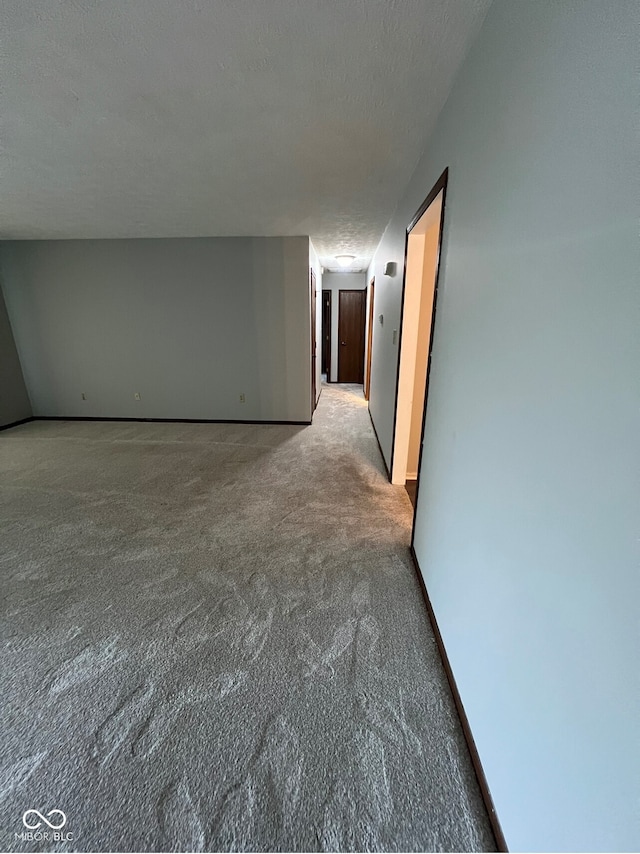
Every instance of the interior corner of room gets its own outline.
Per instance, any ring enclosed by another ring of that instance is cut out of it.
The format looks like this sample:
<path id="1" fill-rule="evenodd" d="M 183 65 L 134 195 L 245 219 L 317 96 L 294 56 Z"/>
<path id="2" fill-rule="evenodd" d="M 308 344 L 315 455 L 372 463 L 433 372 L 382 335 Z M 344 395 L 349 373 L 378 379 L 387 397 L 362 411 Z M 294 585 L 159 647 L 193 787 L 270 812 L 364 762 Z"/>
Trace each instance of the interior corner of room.
<path id="1" fill-rule="evenodd" d="M 35 417 L 221 420 L 307 423 L 311 420 L 311 375 L 308 369 L 310 325 L 309 265 L 311 257 L 308 237 L 240 238 L 4 241 L 0 247 L 5 297 Z"/>

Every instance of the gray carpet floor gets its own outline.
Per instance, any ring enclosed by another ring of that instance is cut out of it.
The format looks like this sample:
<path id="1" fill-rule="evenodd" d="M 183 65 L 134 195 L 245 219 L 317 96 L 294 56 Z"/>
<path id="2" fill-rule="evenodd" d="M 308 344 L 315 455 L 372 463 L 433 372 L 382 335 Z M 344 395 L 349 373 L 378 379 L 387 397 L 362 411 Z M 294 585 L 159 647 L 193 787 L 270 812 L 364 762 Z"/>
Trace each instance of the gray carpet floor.
<path id="1" fill-rule="evenodd" d="M 360 387 L 325 387 L 312 426 L 34 422 L 0 433 L 0 569 L 2 573 L 2 716 L 0 784 L 1 851 L 388 850 L 496 850 L 409 554 L 411 505 L 405 489 L 388 484 Z M 21 841 L 22 817 L 27 809 L 64 810 L 73 842 Z"/>

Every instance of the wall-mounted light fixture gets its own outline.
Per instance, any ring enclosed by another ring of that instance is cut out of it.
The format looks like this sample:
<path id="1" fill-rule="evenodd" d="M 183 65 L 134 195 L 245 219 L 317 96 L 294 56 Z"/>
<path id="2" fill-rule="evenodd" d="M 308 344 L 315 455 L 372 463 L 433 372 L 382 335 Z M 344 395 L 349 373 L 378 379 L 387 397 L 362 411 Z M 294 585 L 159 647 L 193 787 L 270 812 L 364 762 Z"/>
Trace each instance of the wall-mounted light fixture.
<path id="1" fill-rule="evenodd" d="M 336 255 L 336 260 L 339 266 L 344 269 L 348 268 L 352 265 L 354 261 L 356 256 L 349 254 L 343 254 L 339 255 Z"/>
<path id="2" fill-rule="evenodd" d="M 396 262 L 391 261 L 386 263 L 384 270 L 384 276 L 391 277 L 395 276 L 397 268 Z"/>

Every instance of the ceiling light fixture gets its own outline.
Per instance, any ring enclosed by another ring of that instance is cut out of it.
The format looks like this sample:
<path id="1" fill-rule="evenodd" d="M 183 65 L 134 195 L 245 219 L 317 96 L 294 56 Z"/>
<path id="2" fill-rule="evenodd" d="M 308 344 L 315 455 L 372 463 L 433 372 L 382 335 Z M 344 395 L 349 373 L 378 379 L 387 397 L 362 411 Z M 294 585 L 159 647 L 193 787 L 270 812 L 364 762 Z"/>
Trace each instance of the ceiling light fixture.
<path id="1" fill-rule="evenodd" d="M 354 261 L 356 256 L 348 254 L 335 255 L 338 264 L 341 268 L 345 269 L 351 266 Z"/>

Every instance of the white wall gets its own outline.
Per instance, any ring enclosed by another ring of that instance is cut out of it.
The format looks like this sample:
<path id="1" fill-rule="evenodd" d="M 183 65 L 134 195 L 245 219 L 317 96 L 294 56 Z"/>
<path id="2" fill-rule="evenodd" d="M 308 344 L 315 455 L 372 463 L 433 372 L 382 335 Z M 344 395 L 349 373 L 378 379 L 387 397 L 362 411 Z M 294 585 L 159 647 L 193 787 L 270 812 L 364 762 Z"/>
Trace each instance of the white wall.
<path id="1" fill-rule="evenodd" d="M 0 289 L 0 427 L 28 418 L 32 415 L 31 406 L 24 381 L 21 367 L 1 288 Z"/>
<path id="2" fill-rule="evenodd" d="M 397 352 L 390 339 L 399 318 L 405 228 L 445 167 L 450 167 L 425 445 L 417 514 L 415 548 L 510 850 L 637 850 L 640 843 L 640 775 L 638 505 L 638 276 L 640 268 L 636 66 L 640 7 L 636 2 L 496 1 L 462 69 L 426 151 L 386 231 L 369 274 L 376 275 L 376 313 L 385 312 L 385 327 L 375 326 L 371 410 L 387 461 L 391 447 Z M 399 275 L 392 281 L 380 275 L 385 261 L 396 260 Z"/>
<path id="3" fill-rule="evenodd" d="M 339 348 L 338 341 L 339 297 L 339 290 L 361 290 L 365 288 L 367 280 L 364 273 L 334 272 L 325 272 L 322 281 L 322 289 L 332 291 L 332 310 L 331 373 L 330 382 L 337 382 L 338 372 L 338 352 Z"/>
<path id="4" fill-rule="evenodd" d="M 0 245 L 6 301 L 35 415 L 309 421 L 311 403 L 309 277 L 309 239 L 295 238 L 230 238 L 8 242 Z M 134 392 L 141 393 L 141 401 L 134 401 Z"/>

